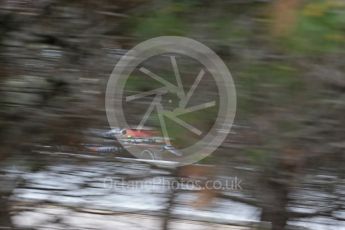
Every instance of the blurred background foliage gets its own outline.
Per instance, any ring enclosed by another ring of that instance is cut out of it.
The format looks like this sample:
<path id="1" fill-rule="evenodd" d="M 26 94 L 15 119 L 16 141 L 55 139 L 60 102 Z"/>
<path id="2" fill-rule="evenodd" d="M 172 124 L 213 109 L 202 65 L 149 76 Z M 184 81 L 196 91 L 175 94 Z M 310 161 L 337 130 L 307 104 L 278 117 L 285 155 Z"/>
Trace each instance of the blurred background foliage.
<path id="1" fill-rule="evenodd" d="M 314 223 L 313 217 L 323 218 L 321 223 L 333 227 L 331 221 L 339 221 L 340 230 L 344 225 L 344 192 L 345 80 L 344 76 L 345 32 L 345 2 L 341 0 L 210 0 L 129 0 L 71 1 L 65 0 L 15 1 L 3 0 L 0 5 L 0 88 L 0 135 L 1 141 L 0 158 L 5 169 L 15 163 L 26 161 L 25 166 L 36 170 L 69 161 L 69 158 L 46 158 L 36 153 L 45 146 L 60 146 L 50 152 L 81 152 L 81 144 L 93 139 L 85 132 L 90 128 L 108 129 L 104 108 L 104 92 L 106 83 L 113 66 L 126 51 L 141 41 L 158 36 L 185 36 L 198 40 L 213 49 L 224 61 L 232 72 L 238 95 L 238 111 L 233 132 L 217 152 L 199 163 L 216 165 L 220 175 L 241 175 L 247 182 L 244 194 L 224 194 L 206 191 L 201 203 L 205 206 L 220 197 L 258 207 L 261 211 L 256 221 L 271 223 L 271 229 L 282 230 L 295 221 Z M 12 185 L 0 192 L 0 225 L 10 226 L 12 205 L 9 201 L 16 185 Z M 168 224 L 175 197 L 173 193 L 167 195 L 169 202 L 164 203 L 163 229 L 168 229 Z M 153 85 L 135 76 L 128 86 L 130 90 L 141 90 Z M 140 174 L 132 168 L 139 166 L 134 164 L 123 174 Z M 323 195 L 311 197 L 299 194 L 308 191 Z M 196 170 L 187 168 L 188 174 L 192 174 Z M 85 164 L 86 160 L 80 160 L 75 164 Z M 172 129 L 172 133 L 177 136 L 181 133 Z M 4 185 L 6 180 L 1 177 L 0 181 Z M 205 119 L 212 117 L 212 110 Z M 209 176 L 209 170 L 202 173 Z"/>

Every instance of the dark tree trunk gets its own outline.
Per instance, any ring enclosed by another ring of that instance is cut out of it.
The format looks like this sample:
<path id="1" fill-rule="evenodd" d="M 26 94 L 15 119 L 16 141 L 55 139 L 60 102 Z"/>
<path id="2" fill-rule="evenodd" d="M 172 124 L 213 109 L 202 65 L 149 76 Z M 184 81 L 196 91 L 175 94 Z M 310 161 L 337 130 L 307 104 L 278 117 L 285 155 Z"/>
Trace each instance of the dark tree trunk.
<path id="1" fill-rule="evenodd" d="M 170 224 L 171 214 L 174 206 L 176 195 L 176 190 L 174 189 L 173 188 L 170 192 L 170 194 L 168 196 L 167 206 L 165 210 L 164 217 L 163 216 L 162 230 L 168 230 L 172 228 L 170 228 Z"/>
<path id="2" fill-rule="evenodd" d="M 9 205 L 8 193 L 0 193 L 0 229 L 13 229 L 12 219 L 11 218 L 10 212 Z"/>
<path id="3" fill-rule="evenodd" d="M 165 207 L 161 229 L 163 230 L 167 230 L 171 229 L 170 226 L 171 215 L 173 211 L 175 205 L 177 193 L 177 186 L 175 189 L 174 185 L 177 185 L 178 181 L 175 177 L 173 180 L 168 192 L 167 196 L 166 207 Z M 178 175 L 178 171 L 181 169 L 173 169 L 171 173 L 174 177 Z"/>
<path id="4" fill-rule="evenodd" d="M 282 230 L 286 228 L 289 216 L 288 215 L 287 207 L 289 202 L 288 196 L 289 192 L 288 185 L 282 181 L 276 181 L 272 178 L 264 184 L 263 191 L 259 192 L 263 194 L 262 200 L 262 208 L 261 221 L 263 221 L 271 223 L 271 230 Z"/>
<path id="5" fill-rule="evenodd" d="M 274 230 L 281 230 L 285 229 L 287 224 L 288 218 L 288 216 L 286 208 L 288 203 L 286 191 L 282 188 L 276 188 L 278 189 L 274 191 L 270 194 L 272 199 L 271 198 L 271 203 L 266 204 L 263 208 L 262 211 L 261 220 L 266 222 L 270 222 L 272 226 L 271 229 Z"/>

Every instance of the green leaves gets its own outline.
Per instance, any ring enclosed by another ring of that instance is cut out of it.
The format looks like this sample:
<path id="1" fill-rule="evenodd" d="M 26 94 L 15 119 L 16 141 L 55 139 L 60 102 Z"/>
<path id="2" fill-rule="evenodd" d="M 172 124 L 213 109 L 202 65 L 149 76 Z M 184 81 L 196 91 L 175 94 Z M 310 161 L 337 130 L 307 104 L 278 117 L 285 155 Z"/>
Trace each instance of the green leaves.
<path id="1" fill-rule="evenodd" d="M 251 112 L 255 111 L 257 108 L 264 109 L 266 108 L 263 106 L 283 106 L 291 103 L 300 92 L 302 92 L 305 86 L 303 79 L 295 68 L 287 64 L 283 63 L 272 62 L 270 63 L 259 63 L 248 66 L 245 71 L 239 73 L 238 82 L 238 91 L 240 95 L 239 109 L 244 111 Z"/>
<path id="2" fill-rule="evenodd" d="M 302 8 L 299 13 L 295 30 L 287 37 L 282 39 L 281 43 L 291 51 L 303 54 L 313 54 L 331 52 L 341 52 L 345 47 L 345 4 L 340 4 L 335 1 L 313 1 Z"/>
<path id="3" fill-rule="evenodd" d="M 145 15 L 142 15 L 137 18 L 137 25 L 134 30 L 134 34 L 142 39 L 146 39 L 158 36 L 164 36 L 170 35 L 181 36 L 186 35 L 188 28 L 188 22 L 186 19 L 185 15 L 188 11 L 190 4 L 184 3 L 169 3 L 155 11 L 151 11 Z"/>

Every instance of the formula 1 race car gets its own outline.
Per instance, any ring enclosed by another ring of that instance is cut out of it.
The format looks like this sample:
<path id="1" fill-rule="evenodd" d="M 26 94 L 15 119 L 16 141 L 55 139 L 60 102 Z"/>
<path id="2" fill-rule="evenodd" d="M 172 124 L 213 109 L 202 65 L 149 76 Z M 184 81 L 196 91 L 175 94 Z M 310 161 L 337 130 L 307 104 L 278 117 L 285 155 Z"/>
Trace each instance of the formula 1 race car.
<path id="1" fill-rule="evenodd" d="M 123 129 L 119 128 L 112 129 L 108 131 L 98 130 L 92 130 L 91 133 L 96 136 L 102 138 L 109 139 L 114 141 L 113 145 L 106 145 L 108 144 L 100 145 L 84 145 L 85 149 L 92 152 L 101 153 L 121 153 L 125 152 L 125 149 L 130 148 L 135 146 L 140 147 L 142 156 L 148 158 L 155 160 L 156 159 L 160 159 L 162 153 L 167 153 L 172 154 L 176 156 L 182 156 L 182 153 L 173 146 L 168 141 L 162 136 L 160 132 L 152 128 L 145 127 L 141 129 L 131 128 L 127 128 Z"/>

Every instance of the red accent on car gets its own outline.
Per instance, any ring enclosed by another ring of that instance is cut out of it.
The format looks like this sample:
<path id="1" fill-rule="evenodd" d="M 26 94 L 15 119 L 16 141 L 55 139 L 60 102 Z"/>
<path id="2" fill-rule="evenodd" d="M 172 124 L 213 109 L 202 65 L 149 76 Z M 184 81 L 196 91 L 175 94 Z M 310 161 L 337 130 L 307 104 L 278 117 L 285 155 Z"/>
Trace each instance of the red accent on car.
<path id="1" fill-rule="evenodd" d="M 160 136 L 160 133 L 158 131 L 154 130 L 141 130 L 131 129 L 127 129 L 126 131 L 126 135 L 127 137 L 138 138 L 144 138 L 151 137 Z"/>

